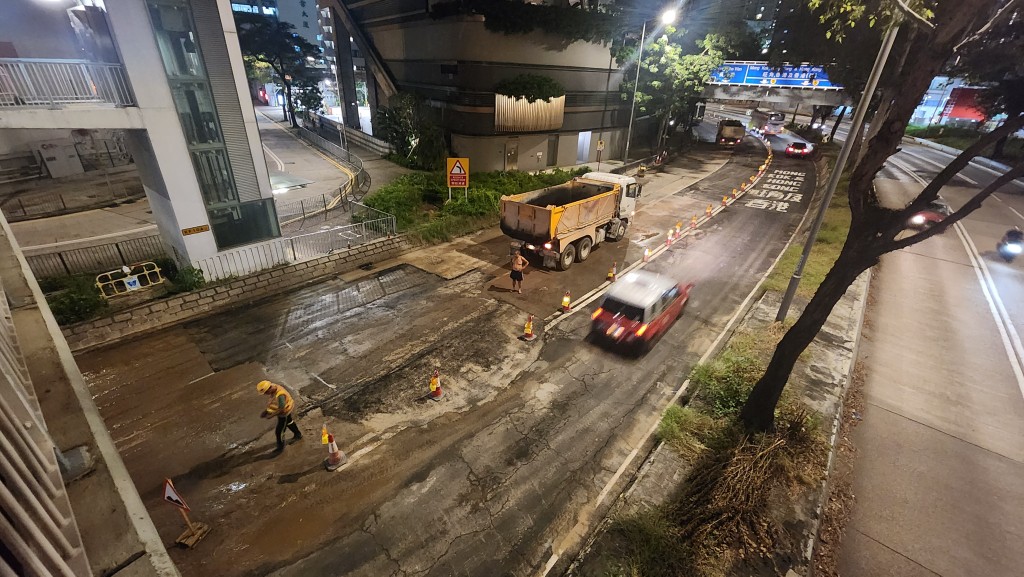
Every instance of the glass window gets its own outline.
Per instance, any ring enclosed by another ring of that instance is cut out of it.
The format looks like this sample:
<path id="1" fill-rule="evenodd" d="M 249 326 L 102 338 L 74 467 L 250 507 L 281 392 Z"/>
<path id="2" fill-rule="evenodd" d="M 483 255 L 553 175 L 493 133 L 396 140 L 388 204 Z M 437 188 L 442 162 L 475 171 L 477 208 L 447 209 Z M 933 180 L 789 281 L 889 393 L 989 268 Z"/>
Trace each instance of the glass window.
<path id="1" fill-rule="evenodd" d="M 171 77 L 201 77 L 205 76 L 199 51 L 192 29 L 189 11 L 185 7 L 160 4 L 150 5 L 150 13 L 157 42 L 167 74 Z"/>
<path id="2" fill-rule="evenodd" d="M 613 315 L 620 315 L 634 321 L 643 321 L 644 317 L 644 310 L 636 306 L 624 303 L 618 300 L 611 298 L 606 298 L 600 307 Z"/>
<path id="3" fill-rule="evenodd" d="M 237 193 L 233 184 L 230 168 L 226 153 L 222 148 L 212 150 L 200 150 L 192 151 L 192 158 L 193 162 L 205 202 L 208 206 L 237 202 Z"/>
<path id="4" fill-rule="evenodd" d="M 626 194 L 627 198 L 636 198 L 640 195 L 638 193 L 639 189 L 636 183 L 627 185 Z"/>
<path id="5" fill-rule="evenodd" d="M 179 112 L 181 123 L 186 135 L 189 145 L 220 143 L 221 139 L 215 106 L 207 84 L 196 82 L 176 83 L 172 88 L 176 108 Z"/>
<path id="6" fill-rule="evenodd" d="M 249 244 L 280 236 L 279 226 L 273 199 L 262 200 L 209 210 L 211 226 L 218 248 L 222 250 L 240 245 Z"/>

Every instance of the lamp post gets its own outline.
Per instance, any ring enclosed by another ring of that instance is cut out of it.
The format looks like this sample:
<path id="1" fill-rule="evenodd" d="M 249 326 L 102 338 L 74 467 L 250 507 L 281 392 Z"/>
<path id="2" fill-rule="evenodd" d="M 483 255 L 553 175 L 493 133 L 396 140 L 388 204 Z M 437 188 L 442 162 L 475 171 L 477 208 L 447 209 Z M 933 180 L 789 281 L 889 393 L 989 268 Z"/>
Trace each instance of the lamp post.
<path id="1" fill-rule="evenodd" d="M 635 113 L 636 98 L 640 73 L 644 45 L 646 34 L 646 27 L 647 21 L 644 20 L 637 59 L 637 68 L 632 99 L 630 117 L 627 132 L 627 136 L 623 160 L 623 164 L 628 164 L 629 160 L 629 152 Z M 662 25 L 669 25 L 675 22 L 677 15 L 677 10 L 670 9 L 665 11 L 661 14 L 660 19 Z"/>

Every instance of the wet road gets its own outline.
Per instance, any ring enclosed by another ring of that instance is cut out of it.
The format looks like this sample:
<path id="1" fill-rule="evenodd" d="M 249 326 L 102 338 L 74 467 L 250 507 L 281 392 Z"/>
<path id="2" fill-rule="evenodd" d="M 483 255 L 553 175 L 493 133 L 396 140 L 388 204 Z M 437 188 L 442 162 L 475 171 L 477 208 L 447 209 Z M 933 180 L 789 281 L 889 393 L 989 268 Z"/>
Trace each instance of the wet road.
<path id="1" fill-rule="evenodd" d="M 457 249 L 481 264 L 449 281 L 407 265 L 354 281 L 335 279 L 247 309 L 210 317 L 78 358 L 130 470 L 164 538 L 169 542 L 182 530 L 176 512 L 159 500 L 162 478 L 172 476 L 198 518 L 215 528 L 197 550 L 171 552 L 185 575 L 521 575 L 542 573 L 549 560 L 557 571 L 572 559 L 582 534 L 594 524 L 641 460 L 632 461 L 622 476 L 615 475 L 679 385 L 777 255 L 807 206 L 814 183 L 811 163 L 779 157 L 765 183 L 807 175 L 795 185 L 803 193 L 786 204 L 766 193 L 738 203 L 711 221 L 701 235 L 679 243 L 648 267 L 696 285 L 685 315 L 647 357 L 635 359 L 586 343 L 589 308 L 583 308 L 531 345 L 518 340 L 525 309 L 552 307 L 559 282 L 603 276 L 605 261 L 595 258 L 564 273 L 547 273 L 522 296 L 505 293 L 507 238 Z M 633 254 L 663 241 L 659 231 L 712 203 L 754 171 L 764 154 L 749 142 L 721 170 L 685 190 L 649 196 L 626 242 L 607 246 L 605 256 Z M 272 424 L 257 418 L 265 400 L 255 393 L 254 383 L 265 376 L 296 389 L 305 439 L 272 460 Z M 353 460 L 337 473 L 324 473 L 319 461 L 325 456 L 315 433 L 324 422 Z M 424 400 L 429 372 L 438 366 L 447 395 L 440 403 Z"/>

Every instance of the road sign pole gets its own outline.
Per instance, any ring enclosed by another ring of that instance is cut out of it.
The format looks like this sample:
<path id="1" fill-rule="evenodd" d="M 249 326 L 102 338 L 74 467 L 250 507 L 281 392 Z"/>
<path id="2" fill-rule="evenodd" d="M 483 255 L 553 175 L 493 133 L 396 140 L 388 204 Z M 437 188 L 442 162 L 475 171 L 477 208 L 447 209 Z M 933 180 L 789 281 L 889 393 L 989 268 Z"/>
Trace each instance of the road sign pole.
<path id="1" fill-rule="evenodd" d="M 182 516 L 190 532 L 194 534 L 197 532 L 195 527 L 191 521 L 187 513 L 184 509 L 178 509 Z"/>

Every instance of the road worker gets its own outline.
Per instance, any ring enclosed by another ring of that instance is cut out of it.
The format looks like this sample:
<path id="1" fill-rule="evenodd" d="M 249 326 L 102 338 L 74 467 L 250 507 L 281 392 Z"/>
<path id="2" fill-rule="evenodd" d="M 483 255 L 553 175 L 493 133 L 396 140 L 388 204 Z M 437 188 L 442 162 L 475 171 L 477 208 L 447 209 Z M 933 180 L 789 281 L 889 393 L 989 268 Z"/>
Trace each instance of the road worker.
<path id="1" fill-rule="evenodd" d="M 284 387 L 266 380 L 257 383 L 257 391 L 262 394 L 269 395 L 272 399 L 265 410 L 261 414 L 262 419 L 277 416 L 277 425 L 275 431 L 277 445 L 276 452 L 280 453 L 284 450 L 285 446 L 282 436 L 286 428 L 292 432 L 295 440 L 300 440 L 302 435 L 293 418 L 294 400 Z"/>

